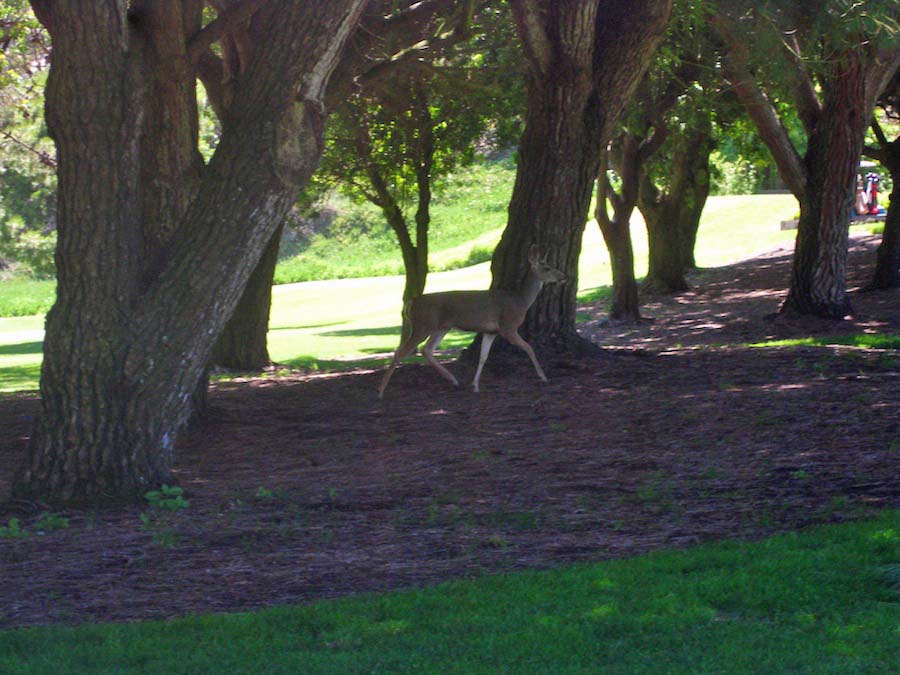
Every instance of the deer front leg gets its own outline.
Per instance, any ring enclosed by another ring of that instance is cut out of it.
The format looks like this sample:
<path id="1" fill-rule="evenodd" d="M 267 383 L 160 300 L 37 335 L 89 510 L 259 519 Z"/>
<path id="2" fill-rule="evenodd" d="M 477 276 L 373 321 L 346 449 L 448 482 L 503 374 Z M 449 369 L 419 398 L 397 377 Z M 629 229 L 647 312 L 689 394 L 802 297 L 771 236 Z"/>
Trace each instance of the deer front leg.
<path id="1" fill-rule="evenodd" d="M 473 381 L 473 392 L 479 392 L 479 382 L 483 367 L 491 348 L 493 342 L 496 337 L 496 334 L 490 333 L 483 333 L 482 338 L 479 361 Z"/>
<path id="2" fill-rule="evenodd" d="M 516 332 L 514 332 L 507 334 L 502 334 L 507 341 L 523 350 L 529 357 L 539 377 L 543 382 L 547 382 L 547 379 L 541 367 L 531 346 Z"/>

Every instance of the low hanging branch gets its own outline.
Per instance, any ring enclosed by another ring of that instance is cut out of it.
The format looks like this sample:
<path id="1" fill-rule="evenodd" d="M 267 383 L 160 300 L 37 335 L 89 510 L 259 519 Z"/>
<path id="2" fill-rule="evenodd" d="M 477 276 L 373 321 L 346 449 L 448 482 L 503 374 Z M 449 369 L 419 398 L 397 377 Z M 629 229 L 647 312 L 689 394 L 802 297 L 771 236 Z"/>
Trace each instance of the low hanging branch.
<path id="1" fill-rule="evenodd" d="M 5 130 L 0 130 L 0 135 L 20 147 L 36 155 L 41 163 L 45 166 L 52 168 L 57 168 L 57 160 L 48 153 L 39 149 L 35 146 L 27 143 L 16 137 L 12 134 Z"/>

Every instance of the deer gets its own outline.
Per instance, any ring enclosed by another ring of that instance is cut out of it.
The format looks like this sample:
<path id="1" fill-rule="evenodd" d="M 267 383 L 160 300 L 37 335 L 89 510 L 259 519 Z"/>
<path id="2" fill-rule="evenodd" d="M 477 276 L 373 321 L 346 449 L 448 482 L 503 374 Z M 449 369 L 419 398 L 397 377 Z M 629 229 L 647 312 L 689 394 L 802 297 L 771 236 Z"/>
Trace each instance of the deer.
<path id="1" fill-rule="evenodd" d="M 481 373 L 495 338 L 499 335 L 525 352 L 529 357 L 540 380 L 547 383 L 547 378 L 530 345 L 519 335 L 518 330 L 545 283 L 566 282 L 567 276 L 547 262 L 548 253 L 541 257 L 538 245 L 531 245 L 528 256 L 529 272 L 520 288 L 515 291 L 503 290 L 453 291 L 425 294 L 413 298 L 405 304 L 403 312 L 408 321 L 409 331 L 396 350 L 379 386 L 378 397 L 382 399 L 386 388 L 401 359 L 406 358 L 427 338 L 421 352 L 426 361 L 454 386 L 458 387 L 459 383 L 452 373 L 435 359 L 434 350 L 451 328 L 482 334 L 480 355 L 472 386 L 474 392 L 478 393 Z"/>

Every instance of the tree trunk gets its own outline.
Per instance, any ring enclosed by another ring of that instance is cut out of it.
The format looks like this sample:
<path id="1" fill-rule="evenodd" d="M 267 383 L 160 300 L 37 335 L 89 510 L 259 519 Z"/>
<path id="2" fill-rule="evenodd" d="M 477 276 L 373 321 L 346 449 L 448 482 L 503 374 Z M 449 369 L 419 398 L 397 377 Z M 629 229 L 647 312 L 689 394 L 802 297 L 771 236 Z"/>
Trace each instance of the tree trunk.
<path id="1" fill-rule="evenodd" d="M 869 289 L 887 289 L 900 287 L 900 137 L 883 145 L 880 155 L 883 164 L 890 172 L 893 186 L 889 201 L 882 240 L 877 252 L 876 267 Z"/>
<path id="2" fill-rule="evenodd" d="M 632 94 L 666 28 L 671 8 L 669 0 L 563 3 L 530 4 L 520 0 L 511 4 L 529 64 L 526 126 L 519 148 L 517 177 L 509 207 L 508 223 L 492 260 L 493 288 L 514 289 L 522 283 L 527 267 L 527 253 L 532 243 L 551 248 L 549 262 L 568 276 L 568 283 L 545 287 L 528 313 L 520 332 L 540 350 L 579 351 L 585 346 L 574 327 L 580 249 L 594 181 L 599 166 L 601 149 L 607 144 L 616 121 Z"/>
<path id="3" fill-rule="evenodd" d="M 284 225 L 278 227 L 263 253 L 262 257 L 250 276 L 241 298 L 215 346 L 211 360 L 212 365 L 235 370 L 259 371 L 270 365 L 271 361 L 267 347 L 267 341 L 272 295 L 272 288 L 281 237 Z"/>
<path id="4" fill-rule="evenodd" d="M 685 274 L 695 267 L 694 249 L 701 215 L 710 189 L 709 157 L 714 146 L 709 120 L 703 120 L 693 129 L 686 130 L 679 138 L 673 153 L 668 189 L 663 193 L 654 185 L 648 173 L 643 175 L 638 203 L 647 226 L 649 251 L 648 272 L 644 282 L 645 289 L 661 292 L 680 292 L 689 289 Z"/>
<path id="5" fill-rule="evenodd" d="M 630 232 L 630 219 L 637 201 L 638 145 L 635 139 L 626 133 L 622 139 L 618 172 L 622 183 L 621 195 L 614 195 L 607 177 L 609 149 L 601 150 L 601 161 L 597 179 L 597 197 L 595 216 L 608 250 L 610 258 L 613 289 L 609 312 L 610 319 L 635 323 L 641 319 L 637 283 L 635 276 L 633 247 Z M 611 198 L 613 205 L 613 217 L 609 218 L 606 201 Z"/>
<path id="6" fill-rule="evenodd" d="M 846 269 L 850 217 L 853 204 L 857 167 L 870 114 L 867 104 L 866 73 L 860 55 L 855 51 L 844 55 L 833 76 L 825 80 L 823 106 L 815 132 L 810 136 L 804 161 L 807 177 L 804 194 L 800 198 L 800 216 L 792 269 L 790 290 L 781 311 L 839 319 L 853 312 L 846 291 Z"/>
<path id="7" fill-rule="evenodd" d="M 888 289 L 900 287 L 900 173 L 892 174 L 893 187 L 890 198 L 890 202 L 887 212 L 882 240 L 877 252 L 876 268 L 869 289 Z"/>
<path id="8" fill-rule="evenodd" d="M 148 153 L 184 152 L 192 132 L 157 135 L 160 147 L 134 130 L 157 133 L 140 123 L 160 88 L 145 86 L 145 34 L 186 56 L 186 37 L 158 24 L 136 10 L 126 16 L 125 3 L 41 2 L 53 43 L 46 97 L 47 122 L 58 151 L 58 198 L 57 301 L 47 317 L 41 383 L 41 406 L 26 458 L 13 484 L 16 496 L 53 502 L 85 502 L 134 498 L 170 479 L 176 436 L 189 411 L 188 402 L 206 366 L 213 347 L 262 252 L 286 214 L 296 190 L 307 182 L 321 154 L 322 124 L 321 97 L 330 72 L 362 8 L 362 0 L 347 0 L 316 7 L 303 3 L 268 3 L 259 7 L 253 21 L 254 51 L 237 84 L 218 149 L 198 180 L 183 214 L 152 256 L 145 249 L 159 225 L 144 220 L 142 209 L 156 190 L 145 171 Z M 193 79 L 191 68 L 172 71 Z M 180 126 L 190 115 L 168 121 Z"/>

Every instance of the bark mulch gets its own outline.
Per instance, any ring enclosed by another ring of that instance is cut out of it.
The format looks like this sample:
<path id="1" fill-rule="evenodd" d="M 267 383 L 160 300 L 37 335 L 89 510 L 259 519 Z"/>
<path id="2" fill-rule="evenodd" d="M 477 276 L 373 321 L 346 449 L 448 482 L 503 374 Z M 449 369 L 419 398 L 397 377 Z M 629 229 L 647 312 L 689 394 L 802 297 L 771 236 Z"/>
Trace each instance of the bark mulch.
<path id="1" fill-rule="evenodd" d="M 485 373 L 480 394 L 451 388 L 425 364 L 400 367 L 382 403 L 374 395 L 380 373 L 305 374 L 220 383 L 213 388 L 209 419 L 183 434 L 177 451 L 177 478 L 191 504 L 180 512 L 157 514 L 148 506 L 55 512 L 69 519 L 69 526 L 22 539 L 0 538 L 0 627 L 166 618 L 196 612 L 224 612 L 436 583 L 450 579 L 611 558 L 725 538 L 756 538 L 817 523 L 843 521 L 900 504 L 900 352 L 849 347 L 746 347 L 746 343 L 775 338 L 861 332 L 900 334 L 900 292 L 859 292 L 871 272 L 876 239 L 853 239 L 849 285 L 857 315 L 842 322 L 765 317 L 776 311 L 788 282 L 790 254 L 782 250 L 741 264 L 695 273 L 689 293 L 646 298 L 643 312 L 654 320 L 636 327 L 603 322 L 604 307 L 583 307 L 598 318 L 584 325 L 584 333 L 605 348 L 597 359 L 546 361 L 549 384 L 538 383 L 527 361 L 504 373 Z M 8 498 L 13 470 L 22 460 L 37 402 L 31 395 L 0 399 L 0 502 Z M 0 526 L 14 516 L 34 532 L 42 505 L 12 502 L 0 506 Z M 471 378 L 462 364 L 450 368 Z"/>

